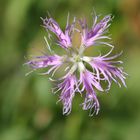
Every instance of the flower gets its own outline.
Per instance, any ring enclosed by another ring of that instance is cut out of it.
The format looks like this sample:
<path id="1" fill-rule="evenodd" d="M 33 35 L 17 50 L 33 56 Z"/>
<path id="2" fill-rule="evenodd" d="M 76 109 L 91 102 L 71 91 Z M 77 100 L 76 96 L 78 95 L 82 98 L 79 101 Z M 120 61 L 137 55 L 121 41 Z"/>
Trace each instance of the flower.
<path id="1" fill-rule="evenodd" d="M 72 109 L 72 102 L 74 97 L 76 93 L 80 93 L 84 100 L 81 105 L 84 110 L 90 110 L 90 116 L 93 116 L 93 114 L 98 114 L 100 109 L 100 105 L 97 96 L 97 91 L 102 92 L 107 92 L 111 89 L 111 84 L 114 80 L 114 82 L 121 86 L 121 82 L 126 88 L 125 80 L 127 75 L 120 66 L 123 62 L 115 60 L 122 54 L 117 54 L 113 56 L 110 56 L 114 48 L 112 45 L 107 42 L 103 41 L 103 39 L 111 39 L 105 34 L 110 24 L 111 19 L 111 15 L 106 15 L 102 20 L 98 22 L 97 18 L 99 17 L 95 16 L 93 25 L 91 29 L 88 29 L 87 25 L 86 20 L 78 20 L 82 28 L 80 32 L 81 38 L 81 45 L 76 50 L 72 43 L 72 36 L 75 31 L 80 31 L 75 26 L 75 17 L 71 26 L 68 21 L 68 19 L 65 31 L 62 30 L 56 21 L 52 18 L 47 18 L 43 19 L 43 25 L 47 32 L 50 31 L 56 35 L 58 44 L 62 49 L 66 50 L 66 54 L 60 56 L 52 51 L 46 37 L 45 38 L 46 43 L 50 52 L 50 55 L 45 55 L 34 57 L 25 64 L 30 66 L 34 70 L 45 68 L 49 68 L 46 72 L 41 74 L 51 74 L 50 80 L 56 82 L 57 86 L 53 89 L 53 93 L 61 92 L 60 96 L 58 101 L 61 101 L 63 105 L 63 114 L 69 115 Z M 84 55 L 84 52 L 88 47 L 98 45 L 96 44 L 105 45 L 111 47 L 109 52 L 107 54 L 94 57 Z M 58 69 L 61 69 L 63 76 L 56 80 L 53 80 L 52 78 Z M 102 82 L 107 82 L 107 88 L 102 87 Z M 91 67 L 89 69 L 88 65 Z"/>

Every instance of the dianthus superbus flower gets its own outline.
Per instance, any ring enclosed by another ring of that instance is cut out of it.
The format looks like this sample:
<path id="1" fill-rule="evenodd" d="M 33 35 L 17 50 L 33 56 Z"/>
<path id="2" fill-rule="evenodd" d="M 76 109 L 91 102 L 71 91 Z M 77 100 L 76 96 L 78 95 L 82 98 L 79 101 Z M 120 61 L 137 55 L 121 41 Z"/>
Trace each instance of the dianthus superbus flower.
<path id="1" fill-rule="evenodd" d="M 97 16 L 94 17 L 94 21 L 91 29 L 89 29 L 85 19 L 78 22 L 81 26 L 81 30 L 76 28 L 75 25 L 76 20 L 74 19 L 71 25 L 67 20 L 67 23 L 65 31 L 62 30 L 57 22 L 52 18 L 48 18 L 42 19 L 43 23 L 43 26 L 49 34 L 52 33 L 56 35 L 57 41 L 56 41 L 59 46 L 66 51 L 67 54 L 62 54 L 60 56 L 52 51 L 48 42 L 46 38 L 45 38 L 48 48 L 50 52 L 50 55 L 37 56 L 28 61 L 26 64 L 30 66 L 34 70 L 45 68 L 48 70 L 42 74 L 50 74 L 50 80 L 52 80 L 56 71 L 60 69 L 63 75 L 63 76 L 56 80 L 53 80 L 57 83 L 57 87 L 53 88 L 53 93 L 60 92 L 59 101 L 61 101 L 63 105 L 63 114 L 67 114 L 67 115 L 71 112 L 72 108 L 72 103 L 73 99 L 76 94 L 80 93 L 83 98 L 84 98 L 83 103 L 81 103 L 83 110 L 90 110 L 90 115 L 97 114 L 100 109 L 100 105 L 97 97 L 98 91 L 104 93 L 109 91 L 111 87 L 111 83 L 114 82 L 121 86 L 121 82 L 125 86 L 126 86 L 125 82 L 126 74 L 120 66 L 122 63 L 122 61 L 115 60 L 122 54 L 117 54 L 112 56 L 111 54 L 114 48 L 110 43 L 103 40 L 110 39 L 106 34 L 107 30 L 110 25 L 111 15 L 107 15 L 99 21 Z M 106 54 L 98 56 L 85 56 L 83 52 L 91 46 L 95 46 L 96 45 L 105 45 L 106 47 L 110 47 L 110 51 Z M 72 41 L 73 36 L 73 32 L 80 31 L 81 39 L 81 45 L 77 48 L 74 47 Z M 107 87 L 102 87 L 104 81 L 107 83 Z"/>

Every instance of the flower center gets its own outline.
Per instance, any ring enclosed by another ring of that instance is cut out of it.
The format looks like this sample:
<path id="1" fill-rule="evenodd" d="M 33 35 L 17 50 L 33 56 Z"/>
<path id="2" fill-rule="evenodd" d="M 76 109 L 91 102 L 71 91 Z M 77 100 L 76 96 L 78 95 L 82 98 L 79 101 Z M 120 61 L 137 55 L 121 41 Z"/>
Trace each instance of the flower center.
<path id="1" fill-rule="evenodd" d="M 81 72 L 85 71 L 86 67 L 85 69 L 85 66 L 83 62 L 84 61 L 83 57 L 84 59 L 83 54 L 84 49 L 82 47 L 78 50 L 77 50 L 70 48 L 71 49 L 69 55 L 66 56 L 66 60 L 69 60 L 67 61 L 72 62 L 71 69 L 70 67 L 69 73 L 72 74 L 76 71 L 79 70 L 79 72 Z"/>
<path id="2" fill-rule="evenodd" d="M 80 62 L 81 61 L 81 57 L 78 55 L 76 55 L 73 57 L 75 63 L 76 62 Z"/>

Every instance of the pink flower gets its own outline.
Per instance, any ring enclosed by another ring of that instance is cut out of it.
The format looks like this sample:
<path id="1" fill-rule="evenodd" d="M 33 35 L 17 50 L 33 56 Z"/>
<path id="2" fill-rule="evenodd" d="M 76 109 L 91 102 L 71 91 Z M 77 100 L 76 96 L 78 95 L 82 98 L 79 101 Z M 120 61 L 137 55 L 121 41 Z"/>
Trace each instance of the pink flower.
<path id="1" fill-rule="evenodd" d="M 59 91 L 61 92 L 60 94 L 59 101 L 61 101 L 63 105 L 63 114 L 67 114 L 67 115 L 71 112 L 72 108 L 72 103 L 75 93 L 80 93 L 83 98 L 84 96 L 84 100 L 82 106 L 83 110 L 90 110 L 90 116 L 93 116 L 94 112 L 97 115 L 100 109 L 100 105 L 97 96 L 97 91 L 102 92 L 107 92 L 111 89 L 111 84 L 114 80 L 114 82 L 121 86 L 121 82 L 126 88 L 125 80 L 127 75 L 120 66 L 123 62 L 114 60 L 121 54 L 118 54 L 113 56 L 109 56 L 114 48 L 107 42 L 103 41 L 103 39 L 111 39 L 105 35 L 107 30 L 110 25 L 111 16 L 109 15 L 104 17 L 101 21 L 97 23 L 97 16 L 95 16 L 94 22 L 92 28 L 88 29 L 86 21 L 81 21 L 80 19 L 80 24 L 82 28 L 81 37 L 81 44 L 76 50 L 72 43 L 72 36 L 74 32 L 80 30 L 74 28 L 75 20 L 70 26 L 67 21 L 65 32 L 63 32 L 58 24 L 53 18 L 47 18 L 43 19 L 43 25 L 47 31 L 53 32 L 57 37 L 58 45 L 65 49 L 67 54 L 60 56 L 51 51 L 49 44 L 46 38 L 45 39 L 46 42 L 51 55 L 45 55 L 39 56 L 32 58 L 29 62 L 25 63 L 30 66 L 34 70 L 45 68 L 49 68 L 44 74 L 51 74 L 51 77 L 54 77 L 54 73 L 60 68 L 63 76 L 56 80 L 58 82 L 56 87 L 54 88 L 53 92 L 56 93 Z M 84 52 L 88 47 L 98 45 L 104 44 L 111 47 L 111 50 L 106 54 L 102 56 L 93 57 L 89 56 L 84 56 Z M 107 89 L 102 88 L 102 82 L 107 81 Z M 92 70 L 87 67 L 87 63 L 91 66 Z M 49 79 L 52 80 L 52 78 Z"/>

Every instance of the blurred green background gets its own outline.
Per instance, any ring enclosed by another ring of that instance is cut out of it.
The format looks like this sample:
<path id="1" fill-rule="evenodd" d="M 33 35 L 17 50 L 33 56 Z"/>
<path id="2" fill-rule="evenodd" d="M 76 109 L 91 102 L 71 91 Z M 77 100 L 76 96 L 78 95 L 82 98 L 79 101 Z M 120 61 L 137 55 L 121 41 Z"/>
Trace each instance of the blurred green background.
<path id="1" fill-rule="evenodd" d="M 140 140 L 140 0 L 1 0 L 0 3 L 0 140 Z M 56 105 L 56 101 L 58 100 L 58 96 L 53 95 L 51 92 L 52 83 L 48 80 L 48 76 L 40 76 L 35 73 L 33 73 L 26 77 L 25 74 L 29 70 L 21 64 L 26 62 L 25 56 L 27 56 L 33 52 L 38 52 L 46 46 L 43 38 L 46 33 L 40 25 L 42 24 L 40 17 L 45 17 L 47 14 L 47 10 L 56 20 L 64 30 L 67 15 L 69 11 L 71 16 L 70 15 L 71 21 L 74 15 L 79 18 L 84 15 L 91 20 L 91 13 L 94 7 L 97 14 L 101 14 L 103 16 L 111 13 L 114 17 L 110 30 L 115 48 L 116 52 L 123 50 L 124 54 L 120 57 L 124 62 L 124 69 L 129 75 L 126 82 L 128 87 L 127 89 L 123 87 L 121 88 L 114 84 L 108 94 L 102 94 L 99 98 L 101 109 L 98 116 L 89 117 L 87 112 L 82 110 L 79 104 L 81 101 L 79 94 L 74 98 L 73 109 L 69 116 L 62 116 L 62 104 L 60 103 Z"/>

